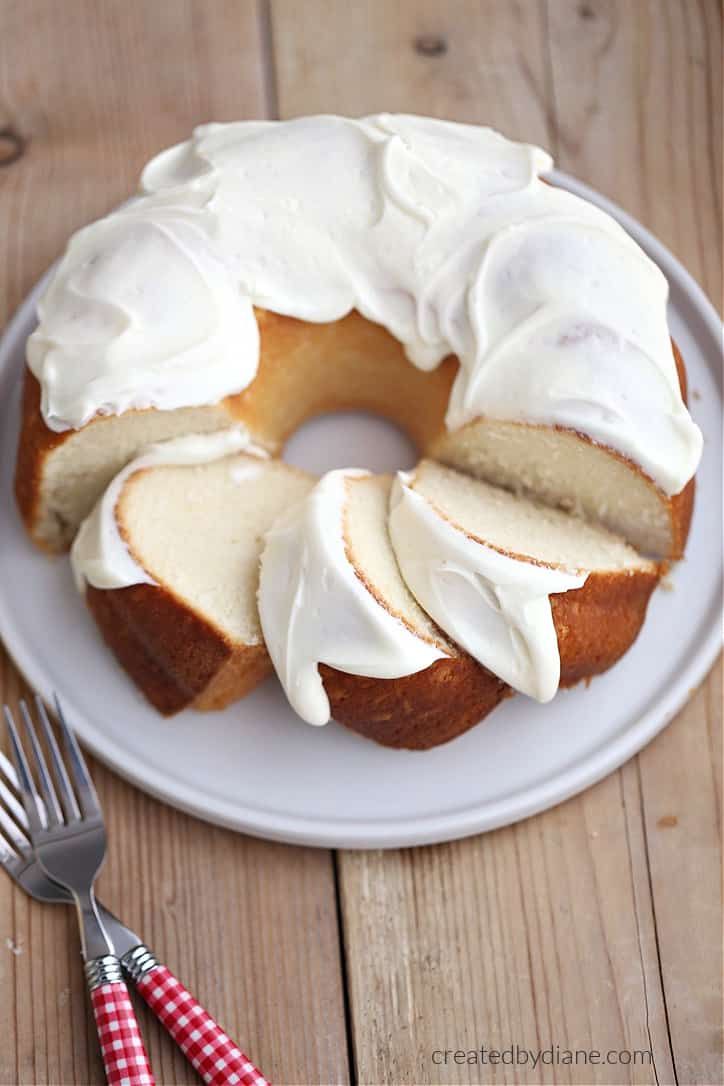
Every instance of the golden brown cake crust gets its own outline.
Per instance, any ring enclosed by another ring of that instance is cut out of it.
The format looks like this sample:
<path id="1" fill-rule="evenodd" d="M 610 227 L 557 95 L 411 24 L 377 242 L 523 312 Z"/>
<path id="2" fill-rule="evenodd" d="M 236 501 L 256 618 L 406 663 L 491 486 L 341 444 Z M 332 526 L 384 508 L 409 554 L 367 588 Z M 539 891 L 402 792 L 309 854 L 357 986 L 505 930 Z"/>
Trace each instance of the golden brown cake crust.
<path id="1" fill-rule="evenodd" d="M 378 679 L 351 675 L 321 664 L 319 669 L 335 720 L 362 735 L 388 747 L 424 750 L 452 740 L 479 722 L 511 692 L 509 687 L 467 655 L 437 661 L 424 671 L 397 679 Z"/>
<path id="2" fill-rule="evenodd" d="M 168 716 L 191 705 L 199 709 L 219 709 L 244 696 L 273 670 L 264 645 L 235 649 L 210 625 L 164 587 L 143 584 L 115 590 L 87 589 L 87 603 L 109 647 L 146 697 L 161 712 Z M 513 691 L 467 654 L 441 660 L 417 674 L 390 680 L 349 675 L 322 664 L 319 668 L 335 719 L 366 737 L 389 747 L 425 750 L 452 740 L 480 721 Z M 561 659 L 561 686 L 569 686 L 607 670 L 627 651 L 640 631 L 659 570 L 617 574 L 592 573 L 582 588 L 551 597 Z"/>
<path id="3" fill-rule="evenodd" d="M 67 433 L 56 433 L 46 426 L 41 413 L 41 387 L 35 376 L 26 368 L 24 375 L 21 411 L 22 415 L 21 431 L 17 455 L 15 478 L 15 491 L 17 503 L 27 530 L 37 545 L 43 548 L 45 544 L 35 531 L 38 505 L 40 498 L 43 471 L 46 459 L 51 451 L 65 440 Z"/>
<path id="4" fill-rule="evenodd" d="M 650 597 L 660 578 L 661 568 L 616 573 L 592 572 L 581 588 L 551 596 L 552 613 L 557 635 L 561 665 L 561 686 L 570 686 L 603 672 L 617 662 L 634 643 L 644 621 Z"/>
<path id="5" fill-rule="evenodd" d="M 122 666 L 151 703 L 164 715 L 171 715 L 191 705 L 200 709 L 222 708 L 246 694 L 271 671 L 271 662 L 264 645 L 233 647 L 215 627 L 196 614 L 186 603 L 162 586 L 140 584 L 118 589 L 102 590 L 87 585 L 86 601 L 106 642 Z"/>
<path id="6" fill-rule="evenodd" d="M 393 680 L 359 677 L 320 664 L 319 668 L 335 720 L 368 738 L 388 747 L 424 750 L 448 742 L 484 719 L 513 690 L 468 655 L 438 661 L 420 673 Z M 561 686 L 568 687 L 608 670 L 631 647 L 641 629 L 651 595 L 660 577 L 660 566 L 649 570 L 615 573 L 591 573 L 582 587 L 550 597 L 561 659 Z"/>
<path id="7" fill-rule="evenodd" d="M 257 685 L 273 673 L 273 664 L 264 644 L 238 646 L 207 686 L 193 701 L 193 708 L 202 711 L 223 709 L 250 693 Z"/>

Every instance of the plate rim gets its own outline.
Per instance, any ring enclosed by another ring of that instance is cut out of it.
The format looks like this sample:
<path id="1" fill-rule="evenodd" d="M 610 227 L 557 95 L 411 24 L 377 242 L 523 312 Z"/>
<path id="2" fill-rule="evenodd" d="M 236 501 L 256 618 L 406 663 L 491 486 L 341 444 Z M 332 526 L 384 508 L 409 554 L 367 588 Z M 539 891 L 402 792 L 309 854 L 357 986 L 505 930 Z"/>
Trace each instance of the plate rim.
<path id="1" fill-rule="evenodd" d="M 668 725 L 706 676 L 718 656 L 722 638 L 717 614 L 702 614 L 699 640 L 682 671 L 654 692 L 652 704 L 640 718 L 617 737 L 590 752 L 588 756 L 522 792 L 446 814 L 377 821 L 371 818 L 339 823 L 326 816 L 320 818 L 291 816 L 250 808 L 205 794 L 201 803 L 194 792 L 175 777 L 171 786 L 164 774 L 131 755 L 112 738 L 92 724 L 73 704 L 73 696 L 64 692 L 64 701 L 81 740 L 97 758 L 135 786 L 173 807 L 220 826 L 275 841 L 326 848 L 400 848 L 449 841 L 509 825 L 561 803 L 591 786 L 625 763 Z M 715 309 L 698 283 L 667 247 L 636 219 L 593 188 L 559 171 L 551 171 L 550 179 L 610 212 L 642 246 L 684 296 L 690 299 L 714 340 L 722 334 L 722 324 Z M 53 698 L 41 666 L 34 660 L 32 646 L 25 644 L 0 593 L 0 635 L 8 653 L 26 680 L 48 703 Z M 4 395 L 17 376 L 7 362 L 11 345 L 21 333 L 55 265 L 51 266 L 20 303 L 0 336 L 0 395 Z M 714 375 L 721 395 L 721 373 Z"/>

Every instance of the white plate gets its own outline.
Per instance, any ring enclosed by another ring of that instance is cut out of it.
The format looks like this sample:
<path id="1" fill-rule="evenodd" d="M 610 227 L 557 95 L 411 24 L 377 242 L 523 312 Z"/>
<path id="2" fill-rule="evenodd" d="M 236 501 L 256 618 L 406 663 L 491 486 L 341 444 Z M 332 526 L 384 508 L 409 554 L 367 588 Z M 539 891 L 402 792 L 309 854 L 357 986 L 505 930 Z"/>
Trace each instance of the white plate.
<path id="1" fill-rule="evenodd" d="M 680 263 L 637 223 L 584 186 L 558 174 L 555 180 L 612 212 L 664 270 L 671 285 L 670 325 L 689 370 L 692 413 L 706 436 L 688 555 L 673 574 L 674 590 L 656 592 L 644 630 L 629 655 L 591 688 L 565 692 L 544 708 L 518 696 L 497 709 L 485 723 L 444 747 L 423 753 L 384 750 L 334 724 L 315 730 L 294 717 L 274 679 L 221 714 L 187 712 L 166 721 L 147 705 L 104 648 L 73 587 L 66 558 L 48 560 L 28 545 L 12 500 L 18 385 L 25 339 L 33 327 L 39 285 L 22 305 L 0 343 L 0 633 L 27 680 L 45 697 L 57 690 L 82 740 L 101 759 L 148 792 L 212 822 L 277 840 L 333 847 L 397 847 L 452 839 L 507 824 L 553 805 L 592 784 L 631 757 L 671 719 L 712 664 L 719 646 L 721 485 L 719 450 L 721 446 L 721 325 L 711 305 Z M 348 425 L 331 419 L 314 424 L 296 447 L 297 458 L 323 465 L 328 441 L 349 442 Z M 354 455 L 375 467 L 395 466 L 396 442 L 380 450 L 378 426 L 358 424 Z"/>

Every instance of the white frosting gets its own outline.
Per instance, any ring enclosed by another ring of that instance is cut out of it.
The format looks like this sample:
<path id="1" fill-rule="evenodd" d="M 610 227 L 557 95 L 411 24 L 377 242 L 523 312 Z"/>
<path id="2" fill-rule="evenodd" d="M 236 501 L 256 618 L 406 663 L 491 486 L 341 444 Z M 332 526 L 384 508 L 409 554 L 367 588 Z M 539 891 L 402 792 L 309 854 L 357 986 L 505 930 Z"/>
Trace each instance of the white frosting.
<path id="1" fill-rule="evenodd" d="M 454 429 L 482 414 L 571 427 L 633 459 L 669 494 L 679 491 L 697 468 L 702 440 L 681 399 L 666 321 L 667 283 L 659 270 L 611 217 L 587 202 L 540 180 L 553 162 L 543 150 L 507 140 L 488 129 L 411 116 L 381 115 L 358 120 L 330 116 L 203 126 L 186 142 L 153 158 L 143 173 L 144 199 L 85 229 L 72 241 L 39 310 L 40 326 L 28 343 L 29 366 L 42 383 L 44 418 L 54 430 L 80 426 L 96 413 L 208 403 L 248 386 L 256 373 L 259 341 L 251 304 L 309 321 L 334 321 L 354 308 L 398 337 L 413 364 L 428 370 L 453 353 L 462 363 L 448 409 L 447 425 Z"/>
<path id="2" fill-rule="evenodd" d="M 330 704 L 317 668 L 320 662 L 350 674 L 390 679 L 417 673 L 448 654 L 410 631 L 401 621 L 383 607 L 367 589 L 347 557 L 343 523 L 346 495 L 345 480 L 367 472 L 338 470 L 326 473 L 306 498 L 286 511 L 268 532 L 262 557 L 259 593 L 259 610 L 264 638 L 278 676 L 295 711 L 309 724 L 322 725 L 330 720 Z"/>
<path id="3" fill-rule="evenodd" d="M 81 427 L 94 416 L 152 407 L 167 409 L 213 403 L 248 386 L 257 372 L 260 336 L 250 299 L 242 295 L 208 230 L 208 215 L 185 201 L 176 205 L 139 201 L 76 233 L 38 308 L 39 325 L 27 343 L 27 363 L 42 385 L 41 411 L 49 428 L 58 431 Z"/>
<path id="4" fill-rule="evenodd" d="M 121 535 L 116 515 L 116 507 L 127 480 L 138 471 L 163 465 L 191 465 L 204 463 L 230 456 L 241 451 L 258 456 L 267 456 L 264 452 L 252 444 L 247 430 L 240 425 L 223 431 L 185 436 L 149 445 L 114 477 L 90 514 L 81 525 L 70 552 L 71 565 L 78 590 L 84 592 L 86 583 L 101 589 L 115 589 L 137 584 L 156 584 L 148 573 L 134 558 Z M 230 471 L 238 470 L 233 464 Z"/>
<path id="5" fill-rule="evenodd" d="M 557 692 L 560 678 L 560 657 L 549 595 L 580 587 L 586 580 L 587 572 L 563 570 L 515 559 L 473 539 L 441 515 L 423 496 L 411 488 L 409 475 L 398 473 L 391 492 L 389 528 L 395 554 L 405 581 L 421 605 L 454 641 L 465 649 L 484 666 L 515 689 L 545 703 Z"/>

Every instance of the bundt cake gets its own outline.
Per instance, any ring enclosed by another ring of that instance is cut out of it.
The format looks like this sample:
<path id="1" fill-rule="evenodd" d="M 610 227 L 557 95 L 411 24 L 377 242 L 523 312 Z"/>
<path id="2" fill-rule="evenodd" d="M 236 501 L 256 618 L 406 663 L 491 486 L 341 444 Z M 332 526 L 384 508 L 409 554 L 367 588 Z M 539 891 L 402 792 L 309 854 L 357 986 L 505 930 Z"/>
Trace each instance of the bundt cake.
<path id="1" fill-rule="evenodd" d="M 428 461 L 395 482 L 390 523 L 402 577 L 390 546 L 384 497 L 389 481 L 336 472 L 316 483 L 255 455 L 284 498 L 279 521 L 253 488 L 228 506 L 247 510 L 243 554 L 252 571 L 263 546 L 260 623 L 290 700 L 309 721 L 334 717 L 391 745 L 425 746 L 460 733 L 515 687 L 544 700 L 562 684 L 589 677 L 613 663 L 635 637 L 660 570 L 655 561 L 680 558 L 686 543 L 702 437 L 687 410 L 684 366 L 666 328 L 667 281 L 610 215 L 542 178 L 553 164 L 546 153 L 483 128 L 412 116 L 379 115 L 358 120 L 329 116 L 202 126 L 189 141 L 159 154 L 143 171 L 140 198 L 74 235 L 40 305 L 38 327 L 29 340 L 16 479 L 17 499 L 31 538 L 52 552 L 74 545 L 73 558 L 92 611 L 125 666 L 163 710 L 223 703 L 243 692 L 268 665 L 257 625 L 230 626 L 206 610 L 208 598 L 184 594 L 195 579 L 194 550 L 186 540 L 151 580 L 104 584 L 101 519 L 135 568 L 154 570 L 161 515 L 143 496 L 158 471 L 226 478 L 217 456 L 195 467 L 161 463 L 125 470 L 151 441 L 223 442 L 241 425 L 259 448 L 274 457 L 300 423 L 320 412 L 361 407 L 388 416 L 405 428 Z M 477 617 L 451 596 L 441 608 L 414 552 L 433 541 L 464 547 L 473 571 L 491 553 L 536 591 L 530 624 L 493 637 L 492 600 L 476 573 Z M 207 509 L 190 505 L 179 483 L 177 513 L 172 496 L 157 507 L 191 528 Z M 185 641 L 171 626 L 169 598 L 196 620 Z M 207 621 L 224 643 L 228 657 L 198 654 Z M 212 554 L 228 601 L 235 549 Z M 255 574 L 247 572 L 242 610 L 253 613 L 247 592 Z M 542 536 L 516 530 L 534 517 Z M 286 623 L 300 598 L 307 601 L 288 629 Z"/>
<path id="2" fill-rule="evenodd" d="M 313 479 L 281 462 L 258 454 L 240 427 L 216 434 L 189 436 L 151 446 L 118 474 L 80 529 L 70 553 L 76 581 L 109 647 L 149 700 L 163 713 L 172 713 L 190 705 L 198 709 L 217 709 L 245 695 L 273 669 L 261 635 L 256 602 L 259 557 L 265 533 L 283 509 L 298 499 L 313 485 Z"/>

